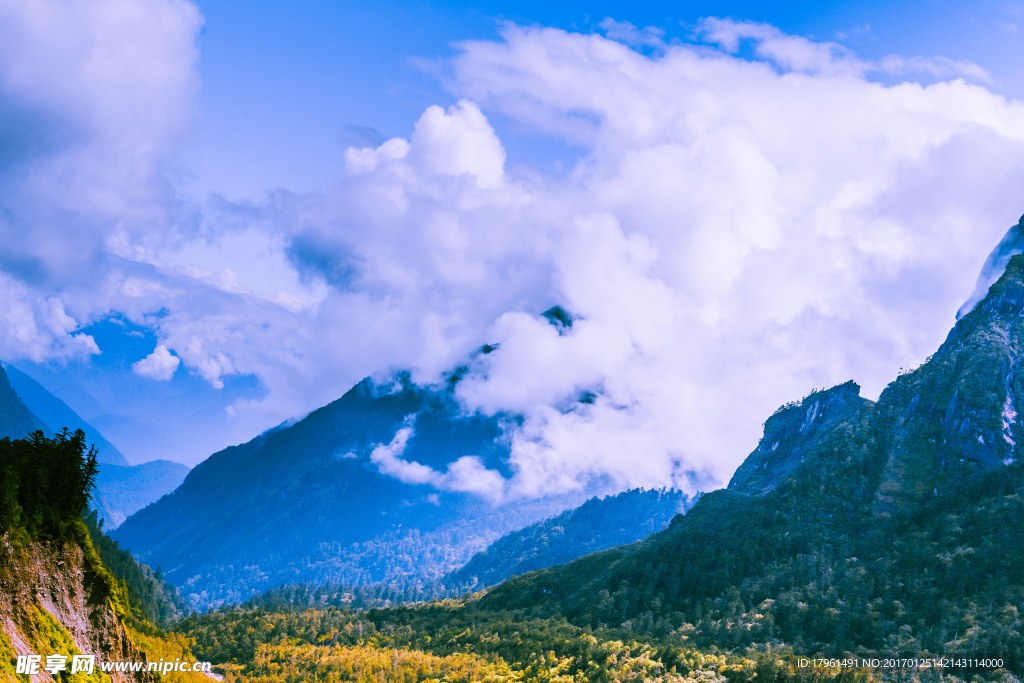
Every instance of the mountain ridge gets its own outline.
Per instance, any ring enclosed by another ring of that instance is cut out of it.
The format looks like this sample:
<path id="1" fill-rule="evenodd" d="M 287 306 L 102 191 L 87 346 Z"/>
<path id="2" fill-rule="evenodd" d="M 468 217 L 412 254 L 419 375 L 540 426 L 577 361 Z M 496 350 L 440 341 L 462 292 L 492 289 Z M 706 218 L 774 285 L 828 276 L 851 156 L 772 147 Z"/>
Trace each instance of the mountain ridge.
<path id="1" fill-rule="evenodd" d="M 333 402 L 295 422 L 263 434 L 246 443 L 219 451 L 195 467 L 176 491 L 126 520 L 112 535 L 149 565 L 163 567 L 165 576 L 198 604 L 244 600 L 272 586 L 306 581 L 352 583 L 387 581 L 428 582 L 463 564 L 470 556 L 503 534 L 582 502 L 583 493 L 514 506 L 496 506 L 470 491 L 440 489 L 416 476 L 402 480 L 407 464 L 419 475 L 426 467 L 439 474 L 462 457 L 475 457 L 481 466 L 508 476 L 507 453 L 502 418 L 463 414 L 451 390 L 418 387 L 404 374 L 384 385 L 365 379 Z M 404 432 L 401 449 L 382 460 L 381 450 L 390 448 Z"/>
<path id="2" fill-rule="evenodd" d="M 578 626 L 613 625 L 646 633 L 678 633 L 694 644 L 728 649 L 787 645 L 798 651 L 825 655 L 887 653 L 918 656 L 922 653 L 1005 656 L 1008 671 L 1024 668 L 1024 643 L 1016 608 L 1024 598 L 1024 541 L 1016 531 L 1024 511 L 1024 464 L 1015 456 L 1021 428 L 1014 415 L 1024 396 L 1024 379 L 1016 370 L 1024 342 L 1024 255 L 1015 255 L 981 302 L 959 320 L 937 351 L 919 367 L 894 379 L 875 403 L 859 398 L 850 382 L 784 406 L 765 423 L 765 435 L 725 489 L 708 493 L 666 529 L 633 546 L 613 549 L 505 582 L 481 598 L 484 610 L 527 610 L 539 616 L 562 615 Z M 832 401 L 834 410 L 821 413 L 822 403 Z"/>

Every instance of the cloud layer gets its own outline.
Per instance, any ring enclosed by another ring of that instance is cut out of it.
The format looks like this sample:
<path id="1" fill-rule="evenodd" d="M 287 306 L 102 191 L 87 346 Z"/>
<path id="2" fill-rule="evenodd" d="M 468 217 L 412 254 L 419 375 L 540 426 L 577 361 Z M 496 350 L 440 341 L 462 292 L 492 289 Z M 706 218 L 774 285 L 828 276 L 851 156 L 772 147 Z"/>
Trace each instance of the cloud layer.
<path id="1" fill-rule="evenodd" d="M 424 383 L 473 358 L 458 393 L 466 409 L 523 416 L 511 437 L 513 481 L 487 483 L 507 496 L 532 496 L 603 480 L 614 487 L 721 484 L 757 442 L 761 422 L 779 404 L 853 377 L 873 395 L 903 366 L 918 363 L 940 343 L 987 253 L 1024 208 L 1024 107 L 985 88 L 986 74 L 973 65 L 900 56 L 869 65 L 841 47 L 786 35 L 769 26 L 721 20 L 705 21 L 691 44 L 663 44 L 659 32 L 606 21 L 607 36 L 507 26 L 501 40 L 465 43 L 448 67 L 455 105 L 427 109 L 405 137 L 344 154 L 345 180 L 322 196 L 277 192 L 258 204 L 236 204 L 214 196 L 194 204 L 176 195 L 167 170 L 175 136 L 187 120 L 195 79 L 195 35 L 202 20 L 191 4 L 162 0 L 120 14 L 104 3 L 75 3 L 76 18 L 0 3 L 9 22 L 38 27 L 0 59 L 3 111 L 28 122 L 40 112 L 67 123 L 0 158 L 4 183 L 0 293 L 6 300 L 0 357 L 71 358 L 99 350 L 79 327 L 114 312 L 157 331 L 158 346 L 134 366 L 137 374 L 165 380 L 181 367 L 217 387 L 234 374 L 256 375 L 264 397 L 235 404 L 230 419 L 252 433 L 335 399 L 362 376 L 408 367 Z M 564 174 L 511 165 L 488 112 L 581 151 L 578 164 Z M 467 457 L 442 474 L 400 459 L 407 432 L 371 454 L 380 471 L 459 491 L 489 480 L 478 461 Z M 871 80 L 882 73 L 974 79 L 886 85 Z M 555 328 L 538 313 L 558 303 L 576 317 L 571 328 Z M 73 46 L 114 46 L 137 59 L 87 58 Z M 500 346 L 493 354 L 471 355 L 485 342 Z M 71 47 L 54 55 L 46 51 L 58 38 Z"/>

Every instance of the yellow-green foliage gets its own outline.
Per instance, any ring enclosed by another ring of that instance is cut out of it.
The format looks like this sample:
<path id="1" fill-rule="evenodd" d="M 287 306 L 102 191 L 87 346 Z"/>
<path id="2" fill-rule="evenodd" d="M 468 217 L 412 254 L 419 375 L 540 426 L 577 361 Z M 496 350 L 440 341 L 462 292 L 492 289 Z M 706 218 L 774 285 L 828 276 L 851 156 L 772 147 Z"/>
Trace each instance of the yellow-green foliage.
<path id="1" fill-rule="evenodd" d="M 630 647 L 620 642 L 605 643 L 612 655 L 601 664 L 593 662 L 589 670 L 572 673 L 573 658 L 549 652 L 538 654 L 530 665 L 522 668 L 510 664 L 498 656 L 461 653 L 438 655 L 414 649 L 401 649 L 370 646 L 322 646 L 284 642 L 259 647 L 252 662 L 246 665 L 229 665 L 225 667 L 226 679 L 231 682 L 262 683 L 339 682 L 372 683 L 565 683 L 643 681 L 649 683 L 725 683 L 729 681 L 790 680 L 793 670 L 780 661 L 773 667 L 759 666 L 751 660 L 728 663 L 725 657 L 709 654 L 692 653 L 691 667 L 685 675 L 674 670 L 666 671 L 649 648 Z M 844 677 L 837 671 L 819 671 L 798 679 L 809 683 L 842 680 L 851 683 L 866 683 L 871 680 L 866 672 L 850 672 Z"/>
<path id="2" fill-rule="evenodd" d="M 521 672 L 515 672 L 502 660 L 491 661 L 474 655 L 460 654 L 438 656 L 414 650 L 382 649 L 370 647 L 316 646 L 307 644 L 264 646 L 260 648 L 254 661 L 241 672 L 228 672 L 228 680 L 258 683 L 313 681 L 330 682 L 345 681 L 403 683 L 415 683 L 443 680 L 450 683 L 477 681 L 495 683 L 524 680 Z M 562 683 L 563 679 L 546 679 Z"/>
<path id="3" fill-rule="evenodd" d="M 107 592 L 110 606 L 118 617 L 126 623 L 132 623 L 146 628 L 144 616 L 140 624 L 138 615 L 133 615 L 128 606 L 129 602 L 126 587 L 114 577 L 101 560 L 87 529 L 80 520 L 76 520 L 72 527 L 72 533 L 75 540 L 82 549 L 87 569 L 97 575 Z"/>
<path id="4" fill-rule="evenodd" d="M 591 633 L 558 619 L 533 619 L 523 616 L 489 614 L 474 607 L 472 602 L 465 604 L 447 604 L 362 612 L 336 609 L 295 612 L 268 612 L 236 608 L 190 617 L 178 625 L 200 657 L 221 665 L 230 680 L 282 683 L 294 681 L 430 681 L 485 680 L 560 683 L 610 683 L 614 681 L 654 681 L 664 683 L 866 683 L 873 680 L 867 671 L 832 671 L 801 668 L 791 653 L 752 652 L 746 655 L 703 652 L 679 646 L 683 639 L 677 634 L 660 643 L 621 639 L 605 629 Z"/>
<path id="5" fill-rule="evenodd" d="M 153 628 L 150 632 L 144 632 L 128 627 L 128 632 L 134 643 L 146 656 L 149 662 L 159 662 L 159 660 L 172 661 L 179 659 L 186 662 L 193 662 L 195 658 L 190 651 L 186 639 L 179 635 L 163 633 Z M 161 680 L 173 683 L 208 683 L 211 679 L 199 672 L 169 672 L 162 675 Z"/>
<path id="6" fill-rule="evenodd" d="M 0 675 L 7 677 L 12 677 L 16 669 L 16 656 L 10 641 L 8 637 L 0 630 Z"/>
<path id="7" fill-rule="evenodd" d="M 67 656 L 70 671 L 70 658 L 74 655 L 83 653 L 75 645 L 69 633 L 44 609 L 37 605 L 33 605 L 28 611 L 22 624 L 23 630 L 29 641 L 29 645 L 35 653 L 44 656 L 44 662 L 47 655 L 58 654 Z M 72 675 L 68 674 L 61 680 L 73 683 L 94 683 L 98 681 L 110 683 L 110 678 L 98 670 L 98 663 L 94 674 L 90 676 L 83 673 L 79 673 Z"/>

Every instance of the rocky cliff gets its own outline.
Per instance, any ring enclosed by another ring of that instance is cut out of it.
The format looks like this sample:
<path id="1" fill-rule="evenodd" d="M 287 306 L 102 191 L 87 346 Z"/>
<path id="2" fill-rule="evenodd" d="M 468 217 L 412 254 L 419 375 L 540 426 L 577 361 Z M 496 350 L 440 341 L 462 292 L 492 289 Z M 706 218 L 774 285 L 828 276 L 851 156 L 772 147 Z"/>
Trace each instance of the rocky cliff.
<path id="1" fill-rule="evenodd" d="M 150 672 L 101 674 L 98 663 L 116 661 L 146 661 L 146 656 L 137 646 L 126 622 L 125 603 L 119 593 L 119 587 L 96 555 L 84 529 L 80 527 L 72 537 L 54 541 L 32 540 L 18 529 L 0 535 L 0 626 L 2 630 L 0 672 L 9 680 L 14 680 L 14 659 L 20 655 L 43 655 L 60 654 L 70 657 L 75 654 L 96 656 L 96 673 L 83 680 L 122 681 L 157 681 Z M 35 680 L 56 680 L 47 672 L 42 670 Z"/>

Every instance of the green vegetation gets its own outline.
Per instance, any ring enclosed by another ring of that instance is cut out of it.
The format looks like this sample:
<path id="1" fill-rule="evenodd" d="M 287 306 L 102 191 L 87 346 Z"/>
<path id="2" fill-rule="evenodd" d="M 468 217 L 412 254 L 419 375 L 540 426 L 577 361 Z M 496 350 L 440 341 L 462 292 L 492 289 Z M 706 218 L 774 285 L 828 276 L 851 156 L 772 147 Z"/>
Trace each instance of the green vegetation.
<path id="1" fill-rule="evenodd" d="M 859 399 L 850 384 L 813 394 L 780 410 L 765 423 L 765 436 L 726 489 L 708 494 L 666 530 L 635 546 L 619 548 L 506 582 L 482 598 L 483 608 L 565 619 L 579 627 L 626 629 L 637 637 L 680 638 L 692 646 L 738 652 L 784 647 L 799 653 L 829 656 L 955 656 L 1003 659 L 1005 672 L 979 669 L 960 673 L 998 679 L 1006 672 L 1024 672 L 1024 537 L 1017 528 L 1024 517 L 1024 468 L 1015 451 L 1024 440 L 1014 406 L 1024 405 L 1024 376 L 1015 369 L 1024 347 L 1024 258 L 1016 256 L 987 299 L 959 323 L 940 350 L 919 369 L 902 375 L 884 391 L 877 404 Z"/>
<path id="2" fill-rule="evenodd" d="M 77 521 L 88 500 L 89 494 L 98 472 L 95 449 L 85 450 L 85 433 L 79 429 L 70 435 L 66 429 L 49 439 L 40 431 L 35 431 L 26 439 L 13 440 L 6 438 L 0 440 L 0 532 L 16 527 L 25 528 L 30 534 L 44 537 L 60 537 Z"/>
<path id="3" fill-rule="evenodd" d="M 188 612 L 189 608 L 173 586 L 164 581 L 159 568 L 155 571 L 149 567 L 135 561 L 130 552 L 120 549 L 118 544 L 103 533 L 96 509 L 81 517 L 94 546 L 103 564 L 124 587 L 130 609 L 137 622 L 149 622 L 165 628 Z"/>
<path id="4" fill-rule="evenodd" d="M 657 490 L 634 489 L 617 495 L 590 499 L 581 506 L 502 537 L 474 557 L 464 566 L 443 579 L 444 584 L 452 587 L 478 589 L 495 585 L 513 576 L 564 563 L 594 552 L 635 542 L 667 527 L 673 517 L 691 506 L 693 502 L 682 491 L 665 489 Z"/>
<path id="5" fill-rule="evenodd" d="M 5 552 L 0 558 L 0 583 L 5 593 L 0 615 L 17 628 L 35 653 L 81 654 L 67 628 L 54 617 L 42 597 L 59 602 L 85 590 L 85 611 L 74 617 L 86 620 L 110 641 L 103 646 L 103 652 L 135 656 L 135 651 L 123 652 L 124 640 L 108 619 L 115 615 L 133 645 L 152 659 L 194 659 L 182 637 L 166 634 L 150 622 L 150 614 L 165 622 L 179 615 L 180 598 L 147 567 L 137 566 L 131 556 L 102 534 L 94 514 L 82 517 L 97 470 L 95 449 L 86 449 L 84 432 L 64 430 L 51 439 L 36 431 L 26 439 L 0 439 L 0 536 Z M 0 675 L 13 676 L 14 650 L 6 634 L 0 640 Z M 107 676 L 98 671 L 92 675 L 61 673 L 61 681 L 110 681 Z M 196 683 L 210 680 L 200 674 L 169 673 L 163 680 Z M 52 583 L 45 591 L 39 583 L 40 574 L 49 576 Z M 100 555 L 112 561 L 109 568 Z"/>
<path id="6" fill-rule="evenodd" d="M 446 601 L 429 605 L 362 612 L 338 609 L 270 612 L 258 609 L 234 608 L 188 617 L 174 629 L 189 638 L 198 656 L 223 663 L 229 680 L 278 682 L 318 680 L 325 681 L 385 680 L 390 681 L 546 681 L 568 683 L 627 681 L 704 681 L 715 683 L 810 681 L 840 681 L 847 683 L 870 680 L 865 670 L 800 669 L 791 653 L 754 653 L 738 655 L 698 651 L 675 642 L 640 639 L 622 630 L 579 628 L 560 618 L 537 618 L 514 612 L 497 613 L 481 608 L 478 599 L 457 602 Z"/>

